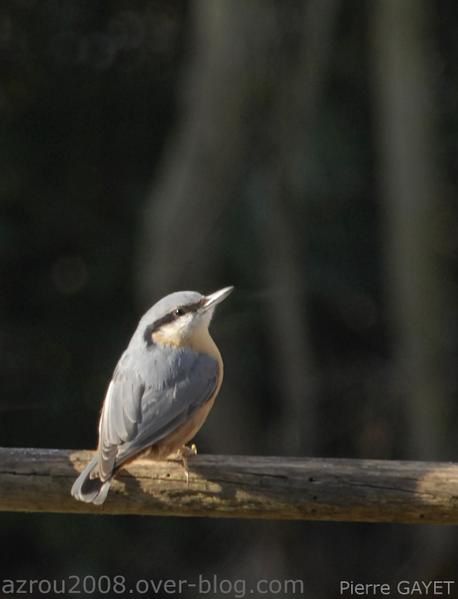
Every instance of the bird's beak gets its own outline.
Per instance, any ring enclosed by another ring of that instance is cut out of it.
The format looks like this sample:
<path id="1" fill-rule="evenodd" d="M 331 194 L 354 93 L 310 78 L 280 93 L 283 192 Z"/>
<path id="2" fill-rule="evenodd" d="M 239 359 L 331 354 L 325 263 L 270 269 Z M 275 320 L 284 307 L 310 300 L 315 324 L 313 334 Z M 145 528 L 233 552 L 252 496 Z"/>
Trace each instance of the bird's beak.
<path id="1" fill-rule="evenodd" d="M 230 295 L 234 288 L 233 286 L 229 286 L 219 290 L 215 292 L 204 297 L 204 301 L 201 308 L 202 311 L 205 311 L 210 308 L 215 306 L 224 300 Z"/>

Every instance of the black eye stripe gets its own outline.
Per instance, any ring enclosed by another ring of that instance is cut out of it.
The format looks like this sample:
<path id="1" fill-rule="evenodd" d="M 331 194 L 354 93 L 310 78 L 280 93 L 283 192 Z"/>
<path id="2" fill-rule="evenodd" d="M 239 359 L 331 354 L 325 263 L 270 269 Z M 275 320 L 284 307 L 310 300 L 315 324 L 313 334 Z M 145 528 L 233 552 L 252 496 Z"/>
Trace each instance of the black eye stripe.
<path id="1" fill-rule="evenodd" d="M 144 334 L 144 339 L 148 345 L 152 345 L 152 337 L 153 333 L 160 329 L 164 325 L 168 324 L 176 320 L 187 313 L 196 311 L 204 304 L 204 298 L 195 303 L 177 307 L 173 309 L 173 310 L 146 327 Z"/>

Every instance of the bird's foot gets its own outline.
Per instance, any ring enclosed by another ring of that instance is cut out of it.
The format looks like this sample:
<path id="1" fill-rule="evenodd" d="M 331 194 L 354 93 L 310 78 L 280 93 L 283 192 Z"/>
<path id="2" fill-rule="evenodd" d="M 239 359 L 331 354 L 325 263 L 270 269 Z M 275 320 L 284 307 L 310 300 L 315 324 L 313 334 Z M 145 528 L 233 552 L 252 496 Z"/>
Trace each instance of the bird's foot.
<path id="1" fill-rule="evenodd" d="M 174 452 L 168 455 L 167 459 L 174 461 L 182 461 L 183 458 L 186 458 L 197 454 L 197 448 L 195 444 L 193 444 L 189 446 L 184 445 L 180 448 Z"/>
<path id="2" fill-rule="evenodd" d="M 189 446 L 183 445 L 177 452 L 171 456 L 171 459 L 179 460 L 182 464 L 184 469 L 186 481 L 187 486 L 189 486 L 189 477 L 188 462 L 188 458 L 197 455 L 197 448 L 194 443 Z"/>
<path id="3" fill-rule="evenodd" d="M 194 456 L 197 455 L 197 446 L 193 443 L 189 446 L 184 445 L 179 451 L 181 452 L 181 456 L 188 457 Z"/>

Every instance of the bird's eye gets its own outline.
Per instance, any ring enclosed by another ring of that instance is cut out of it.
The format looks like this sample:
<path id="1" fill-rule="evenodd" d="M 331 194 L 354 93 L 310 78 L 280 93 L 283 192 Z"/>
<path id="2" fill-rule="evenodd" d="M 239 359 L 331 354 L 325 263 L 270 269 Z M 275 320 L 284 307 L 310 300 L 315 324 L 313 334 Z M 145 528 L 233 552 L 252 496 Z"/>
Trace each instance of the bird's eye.
<path id="1" fill-rule="evenodd" d="M 185 314 L 184 310 L 182 308 L 178 308 L 176 309 L 175 309 L 173 314 L 174 314 L 175 317 L 179 317 Z"/>

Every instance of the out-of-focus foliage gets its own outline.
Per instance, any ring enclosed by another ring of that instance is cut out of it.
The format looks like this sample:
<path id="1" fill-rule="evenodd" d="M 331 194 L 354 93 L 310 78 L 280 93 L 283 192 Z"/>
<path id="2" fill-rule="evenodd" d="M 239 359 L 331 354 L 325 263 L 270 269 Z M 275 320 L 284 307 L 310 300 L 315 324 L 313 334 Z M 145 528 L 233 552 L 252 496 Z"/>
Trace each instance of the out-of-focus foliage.
<path id="1" fill-rule="evenodd" d="M 226 360 L 226 378 L 221 396 L 197 443 L 203 452 L 391 458 L 456 459 L 457 388 L 456 383 L 456 228 L 458 7 L 453 1 L 381 0 L 374 2 L 233 0 L 73 2 L 10 0 L 0 5 L 0 314 L 1 446 L 95 447 L 98 412 L 110 375 L 144 308 L 168 291 L 187 288 L 209 291 L 233 283 L 238 290 L 217 314 L 212 328 Z M 3 546 L 10 548 L 2 561 L 2 578 L 119 574 L 131 578 L 195 578 L 215 573 L 221 578 L 299 578 L 305 580 L 305 597 L 337 597 L 339 579 L 391 582 L 404 578 L 446 578 L 456 575 L 456 537 L 427 528 L 297 523 L 228 522 L 199 520 L 3 515 L 0 521 Z"/>

